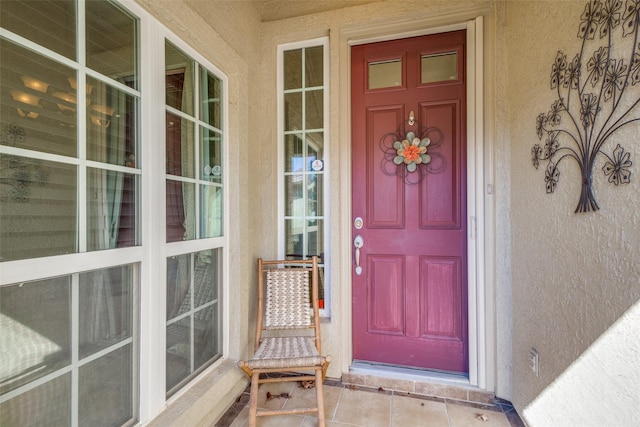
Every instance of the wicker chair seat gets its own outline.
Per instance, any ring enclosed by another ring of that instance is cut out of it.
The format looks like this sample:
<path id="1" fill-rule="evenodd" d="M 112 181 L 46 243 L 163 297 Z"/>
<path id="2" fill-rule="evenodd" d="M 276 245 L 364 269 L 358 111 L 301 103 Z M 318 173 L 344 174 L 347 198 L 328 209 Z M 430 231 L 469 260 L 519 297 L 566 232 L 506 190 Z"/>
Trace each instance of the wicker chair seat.
<path id="1" fill-rule="evenodd" d="M 290 337 L 273 337 L 265 338 L 252 358 L 247 361 L 248 367 L 252 369 L 265 369 L 280 368 L 305 367 L 321 365 L 325 362 L 325 358 L 320 355 L 317 350 L 312 337 L 294 336 Z"/>

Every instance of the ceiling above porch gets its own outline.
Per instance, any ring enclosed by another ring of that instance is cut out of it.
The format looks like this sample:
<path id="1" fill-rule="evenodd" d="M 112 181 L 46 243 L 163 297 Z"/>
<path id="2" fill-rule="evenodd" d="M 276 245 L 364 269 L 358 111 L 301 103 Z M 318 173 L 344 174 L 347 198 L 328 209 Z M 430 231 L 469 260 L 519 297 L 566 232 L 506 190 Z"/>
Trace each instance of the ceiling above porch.
<path id="1" fill-rule="evenodd" d="M 384 0 L 260 0 L 256 5 L 261 17 L 263 21 L 272 21 L 328 11 L 354 6 L 378 2 Z"/>

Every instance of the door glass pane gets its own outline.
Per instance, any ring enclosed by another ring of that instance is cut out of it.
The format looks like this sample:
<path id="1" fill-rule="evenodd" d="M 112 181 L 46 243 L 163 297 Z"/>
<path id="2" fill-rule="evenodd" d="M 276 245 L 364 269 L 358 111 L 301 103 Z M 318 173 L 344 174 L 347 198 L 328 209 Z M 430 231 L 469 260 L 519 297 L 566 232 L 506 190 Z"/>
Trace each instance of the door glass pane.
<path id="1" fill-rule="evenodd" d="M 323 145 L 324 145 L 323 132 L 312 132 L 306 134 L 307 148 L 307 165 L 306 170 L 311 171 L 318 172 L 324 170 L 324 163 L 313 162 L 316 160 L 324 160 Z"/>
<path id="2" fill-rule="evenodd" d="M 302 88 L 302 51 L 300 49 L 296 50 L 284 51 L 284 88 L 285 90 Z"/>
<path id="3" fill-rule="evenodd" d="M 394 87 L 402 86 L 402 59 L 388 61 L 374 62 L 368 64 L 368 88 L 371 89 Z"/>
<path id="4" fill-rule="evenodd" d="M 456 51 L 448 53 L 433 55 L 426 55 L 421 57 L 421 83 L 428 83 L 452 80 L 458 79 L 458 75 L 457 64 L 458 60 Z"/>
<path id="5" fill-rule="evenodd" d="M 323 90 L 314 90 L 305 92 L 305 129 L 321 129 L 323 126 L 323 116 L 324 112 L 323 107 Z"/>
<path id="6" fill-rule="evenodd" d="M 297 92 L 295 93 L 288 93 L 284 95 L 285 121 L 285 131 L 296 130 L 302 130 L 302 93 Z"/>
<path id="7" fill-rule="evenodd" d="M 285 172 L 301 172 L 303 168 L 303 140 L 301 136 L 297 134 L 293 135 L 285 135 Z"/>
<path id="8" fill-rule="evenodd" d="M 307 202 L 308 200 L 306 216 L 314 217 L 323 215 L 323 175 L 319 174 L 311 174 L 307 176 L 307 182 L 306 186 L 307 190 Z"/>
<path id="9" fill-rule="evenodd" d="M 285 219 L 285 235 L 286 239 L 285 244 L 285 255 L 287 258 L 302 259 L 304 252 L 304 235 L 303 237 L 304 229 L 304 218 L 294 218 L 292 219 Z"/>
<path id="10" fill-rule="evenodd" d="M 319 219 L 308 220 L 307 232 L 306 230 L 308 244 L 307 251 L 307 256 L 309 257 L 315 255 L 323 257 L 324 253 L 324 243 L 323 239 L 324 233 L 323 229 L 324 221 Z"/>
<path id="11" fill-rule="evenodd" d="M 194 153 L 195 124 L 189 120 L 180 117 L 167 111 L 166 116 L 166 174 L 194 178 L 195 151 Z"/>
<path id="12" fill-rule="evenodd" d="M 203 68 L 201 70 L 201 89 L 202 95 L 200 119 L 206 123 L 219 129 L 222 129 L 222 81 Z"/>
<path id="13" fill-rule="evenodd" d="M 290 216 L 303 217 L 305 212 L 304 201 L 304 191 L 303 187 L 304 181 L 304 175 L 300 174 L 292 175 L 285 176 L 285 215 Z"/>
<path id="14" fill-rule="evenodd" d="M 4 154 L 0 154 L 0 174 L 4 183 L 0 187 L 0 258 L 5 261 L 73 253 L 77 251 L 77 166 Z"/>
<path id="15" fill-rule="evenodd" d="M 87 82 L 92 91 L 89 97 L 87 113 L 87 159 L 120 166 L 139 167 L 136 163 L 136 132 L 135 128 L 136 118 L 136 101 L 134 97 L 92 78 L 88 78 Z"/>
<path id="16" fill-rule="evenodd" d="M 132 337 L 133 322 L 133 269 L 131 265 L 126 265 L 79 274 L 79 354 L 81 359 L 96 353 L 124 340 Z M 128 363 L 129 369 L 132 364 Z"/>
<path id="17" fill-rule="evenodd" d="M 0 394 L 3 394 L 69 365 L 71 354 L 71 292 L 70 277 L 64 277 L 36 281 L 0 287 L 0 351 Z M 24 422 L 4 424 L 0 425 L 30 425 Z M 54 403 L 47 400 L 45 395 L 43 403 Z"/>
<path id="18" fill-rule="evenodd" d="M 120 172 L 91 168 L 87 168 L 87 247 L 89 251 L 131 246 L 135 245 L 137 233 L 136 226 L 136 176 Z"/>
<path id="19" fill-rule="evenodd" d="M 174 47 L 171 43 L 165 42 L 166 89 L 166 104 L 176 109 L 192 116 L 194 115 L 194 61 L 179 50 Z"/>
<path id="20" fill-rule="evenodd" d="M 305 48 L 305 87 L 312 87 L 323 86 L 323 46 L 316 46 L 316 47 Z"/>
<path id="21" fill-rule="evenodd" d="M 114 4 L 106 1 L 88 1 L 85 3 L 86 11 L 86 66 L 122 83 L 130 83 L 134 88 L 138 88 L 137 67 L 137 42 L 136 19 L 126 13 Z"/>
<path id="22" fill-rule="evenodd" d="M 0 426 L 54 426 L 66 427 L 71 425 L 71 373 L 66 373 L 15 397 L 5 402 L 0 405 Z"/>
<path id="23" fill-rule="evenodd" d="M 73 157 L 77 157 L 77 141 L 76 92 L 70 83 L 75 81 L 76 74 L 72 69 L 49 60 L 0 38 L 0 76 L 2 97 L 0 95 L 0 129 L 2 133 L 1 144 L 27 149 Z M 5 3 L 20 3 L 18 2 L 3 2 L 3 9 Z"/>
<path id="24" fill-rule="evenodd" d="M 4 0 L 0 9 L 0 26 L 66 57 L 76 61 L 76 10 L 75 1 L 71 0 L 45 1 L 8 1 Z M 5 62 L 4 56 L 2 62 Z"/>
<path id="25" fill-rule="evenodd" d="M 223 228 L 223 192 L 221 187 L 210 185 L 200 185 L 201 193 L 201 234 L 200 238 L 205 238 L 222 236 Z"/>

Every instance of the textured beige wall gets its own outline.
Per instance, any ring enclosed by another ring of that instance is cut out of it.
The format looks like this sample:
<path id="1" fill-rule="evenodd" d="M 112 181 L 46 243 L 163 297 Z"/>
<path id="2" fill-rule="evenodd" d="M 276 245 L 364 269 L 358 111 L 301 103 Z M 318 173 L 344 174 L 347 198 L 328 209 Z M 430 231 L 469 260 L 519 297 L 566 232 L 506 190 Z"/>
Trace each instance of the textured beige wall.
<path id="1" fill-rule="evenodd" d="M 640 378 L 638 303 L 640 295 L 640 181 L 637 167 L 640 163 L 639 125 L 635 124 L 626 128 L 613 139 L 607 149 L 609 154 L 618 142 L 630 152 L 633 162 L 631 184 L 616 187 L 608 183 L 601 169 L 605 162 L 600 158 L 593 170 L 596 198 L 602 210 L 574 215 L 580 188 L 580 174 L 575 163 L 563 160 L 558 188 L 553 195 L 545 194 L 543 164 L 538 171 L 531 164 L 531 148 L 538 140 L 535 131 L 536 116 L 548 111 L 557 94 L 550 90 L 551 66 L 558 50 L 564 51 L 570 59 L 579 52 L 581 44 L 577 36 L 580 20 L 586 1 L 507 1 L 507 59 L 510 154 L 513 341 L 513 402 L 531 426 L 607 425 L 631 425 L 640 419 L 640 394 L 637 383 Z M 528 352 L 534 346 L 540 354 L 540 374 L 537 378 L 528 366 Z M 640 86 L 628 87 L 636 99 L 640 97 Z M 581 72 L 587 73 L 586 62 Z"/>

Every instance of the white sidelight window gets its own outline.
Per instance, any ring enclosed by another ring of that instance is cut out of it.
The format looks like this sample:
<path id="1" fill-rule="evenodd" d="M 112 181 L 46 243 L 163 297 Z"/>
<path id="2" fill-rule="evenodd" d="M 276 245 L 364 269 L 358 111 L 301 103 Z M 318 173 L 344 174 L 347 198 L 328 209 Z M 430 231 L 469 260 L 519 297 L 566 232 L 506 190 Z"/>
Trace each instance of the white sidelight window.
<path id="1" fill-rule="evenodd" d="M 329 72 L 328 37 L 278 46 L 278 112 L 280 185 L 279 183 L 280 255 L 289 259 L 306 259 L 314 255 L 319 257 L 321 268 L 319 296 L 322 315 L 328 315 L 330 291 L 327 279 L 329 267 L 328 238 L 329 227 L 327 206 L 329 166 L 328 161 L 328 81 Z"/>
<path id="2" fill-rule="evenodd" d="M 132 0 L 45 0 L 41 1 L 2 1 L 0 14 L 0 426 L 114 426 L 144 424 L 159 413 L 176 390 L 188 388 L 196 376 L 224 356 L 223 292 L 227 258 L 225 166 L 227 77 L 169 31 Z"/>

